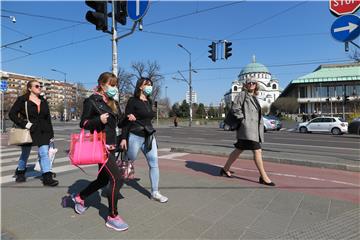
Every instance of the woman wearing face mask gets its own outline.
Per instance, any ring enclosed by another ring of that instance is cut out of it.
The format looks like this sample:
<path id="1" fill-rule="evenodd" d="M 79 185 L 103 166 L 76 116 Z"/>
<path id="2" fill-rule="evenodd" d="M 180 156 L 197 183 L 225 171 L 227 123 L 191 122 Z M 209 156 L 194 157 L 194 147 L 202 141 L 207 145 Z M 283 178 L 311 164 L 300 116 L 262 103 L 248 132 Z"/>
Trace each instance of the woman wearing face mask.
<path id="1" fill-rule="evenodd" d="M 106 145 L 109 151 L 108 160 L 98 175 L 96 180 L 92 182 L 84 189 L 80 193 L 71 195 L 75 205 L 75 212 L 82 215 L 87 209 L 85 205 L 84 200 L 93 193 L 105 186 L 110 182 L 110 187 L 108 196 L 109 212 L 106 222 L 106 226 L 117 231 L 123 231 L 128 229 L 128 225 L 119 217 L 117 208 L 118 196 L 121 185 L 121 173 L 116 163 L 115 152 L 117 139 L 116 132 L 116 128 L 121 127 L 121 114 L 119 106 L 116 100 L 118 94 L 117 85 L 117 78 L 114 74 L 107 72 L 100 74 L 98 81 L 98 85 L 94 94 L 85 100 L 82 116 L 81 115 L 80 127 L 92 131 L 105 132 L 106 136 Z M 99 168 L 102 166 L 99 163 Z"/>
<path id="2" fill-rule="evenodd" d="M 126 159 L 131 160 L 135 160 L 140 149 L 141 149 L 147 160 L 149 168 L 149 172 L 151 184 L 151 199 L 155 200 L 161 203 L 167 202 L 168 198 L 160 194 L 158 187 L 159 181 L 159 176 L 158 157 L 156 140 L 154 135 L 155 129 L 154 131 L 151 120 L 156 116 L 152 108 L 152 103 L 150 97 L 152 93 L 152 81 L 148 78 L 140 78 L 137 82 L 134 94 L 134 97 L 129 99 L 126 107 L 125 113 L 129 120 L 125 127 L 123 128 L 120 145 L 122 149 L 127 149 Z"/>

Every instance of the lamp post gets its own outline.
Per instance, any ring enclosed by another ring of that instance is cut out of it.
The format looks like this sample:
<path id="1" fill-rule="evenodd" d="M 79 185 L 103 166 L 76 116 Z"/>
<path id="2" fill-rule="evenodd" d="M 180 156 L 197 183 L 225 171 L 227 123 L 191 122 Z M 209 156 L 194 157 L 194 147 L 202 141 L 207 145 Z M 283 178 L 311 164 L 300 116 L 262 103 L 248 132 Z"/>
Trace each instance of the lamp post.
<path id="1" fill-rule="evenodd" d="M 3 15 L 1 15 L 1 17 L 8 18 L 14 23 L 16 23 L 16 19 L 15 16 Z"/>
<path id="2" fill-rule="evenodd" d="M 192 73 L 191 58 L 191 52 L 186 49 L 183 45 L 179 44 L 177 44 L 177 46 L 185 50 L 189 55 L 189 78 L 188 82 L 189 86 L 189 106 L 190 104 L 189 111 L 189 127 L 191 127 L 192 123 L 192 76 L 191 71 Z"/>
<path id="3" fill-rule="evenodd" d="M 67 100 L 66 89 L 66 77 L 67 73 L 64 72 L 56 69 L 51 69 L 51 71 L 57 72 L 63 74 L 64 76 L 64 86 L 63 90 L 64 100 L 64 119 L 66 123 L 67 117 L 67 102 L 66 98 Z"/>

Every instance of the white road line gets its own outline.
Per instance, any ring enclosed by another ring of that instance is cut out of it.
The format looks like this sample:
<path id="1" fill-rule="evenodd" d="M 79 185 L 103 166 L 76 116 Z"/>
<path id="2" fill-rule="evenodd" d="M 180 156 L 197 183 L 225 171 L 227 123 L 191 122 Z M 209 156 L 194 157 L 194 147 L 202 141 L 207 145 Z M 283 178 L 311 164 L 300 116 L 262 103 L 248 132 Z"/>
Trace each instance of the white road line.
<path id="1" fill-rule="evenodd" d="M 293 141 L 302 141 L 300 140 L 306 141 L 319 142 L 323 142 L 325 141 L 320 139 L 318 140 L 307 139 L 301 138 L 294 138 L 290 140 Z M 354 143 L 357 141 L 343 141 L 341 140 L 341 143 Z M 282 139 L 289 140 L 289 138 L 275 137 L 272 139 Z M 332 141 L 326 140 L 326 142 L 328 142 L 339 143 L 340 141 Z M 360 138 L 357 140 L 360 141 Z"/>
<path id="2" fill-rule="evenodd" d="M 21 149 L 19 148 L 3 148 L 2 150 L 1 148 L 0 154 L 5 152 L 14 151 L 14 150 L 18 151 Z"/>
<path id="3" fill-rule="evenodd" d="M 171 159 L 176 157 L 180 157 L 185 156 L 190 154 L 188 153 L 173 153 L 171 154 L 159 156 L 159 158 L 164 158 Z"/>
<path id="4" fill-rule="evenodd" d="M 20 156 L 21 152 L 21 149 L 20 151 L 5 153 L 1 153 L 1 157 L 4 158 L 5 157 L 17 155 Z M 30 151 L 33 153 L 38 152 L 36 151 Z"/>
<path id="5" fill-rule="evenodd" d="M 312 177 L 296 175 L 286 174 L 279 173 L 273 172 L 268 172 L 268 175 L 283 176 L 283 177 L 296 178 L 309 180 L 325 182 L 329 182 L 339 184 L 352 186 L 356 187 L 360 187 L 360 184 L 356 184 L 347 182 L 339 181 L 335 180 L 327 179 Z M 254 172 L 258 172 L 258 170 L 247 169 L 235 167 L 232 167 L 232 169 L 235 169 L 245 171 Z M 185 162 L 188 161 L 188 160 L 172 158 L 169 158 L 164 160 L 175 161 Z M 213 164 L 213 166 L 223 167 L 223 165 L 221 165 Z"/>
<path id="6" fill-rule="evenodd" d="M 4 171 L 15 170 L 17 166 L 17 163 L 9 166 L 0 166 L 0 171 Z M 65 162 L 69 162 L 70 165 L 70 161 L 68 157 L 64 157 L 62 158 L 55 158 L 54 162 L 53 164 Z M 36 164 L 37 160 L 38 159 L 32 159 L 36 161 L 32 162 L 34 161 L 28 161 L 28 164 Z"/>
<path id="7" fill-rule="evenodd" d="M 291 146 L 303 147 L 310 148 L 322 148 L 329 149 L 346 150 L 358 150 L 359 152 L 359 149 L 355 148 L 340 148 L 324 146 L 312 145 L 308 145 L 292 144 L 276 143 L 269 143 L 265 142 L 262 144 L 267 145 L 274 145 Z"/>

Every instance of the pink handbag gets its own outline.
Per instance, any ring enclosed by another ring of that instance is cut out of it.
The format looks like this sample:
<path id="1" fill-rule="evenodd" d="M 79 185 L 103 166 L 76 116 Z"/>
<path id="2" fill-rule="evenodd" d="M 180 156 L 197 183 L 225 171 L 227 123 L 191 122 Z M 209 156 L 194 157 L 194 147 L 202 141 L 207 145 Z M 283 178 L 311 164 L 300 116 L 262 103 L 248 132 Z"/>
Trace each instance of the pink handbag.
<path id="1" fill-rule="evenodd" d="M 71 140 L 69 156 L 71 163 L 76 166 L 80 165 L 103 164 L 103 165 L 99 171 L 100 172 L 102 168 L 108 160 L 108 153 L 105 142 L 105 133 L 103 132 L 98 133 L 97 131 L 94 131 L 94 134 L 89 133 L 85 133 L 85 131 L 82 127 L 80 134 L 71 134 Z"/>

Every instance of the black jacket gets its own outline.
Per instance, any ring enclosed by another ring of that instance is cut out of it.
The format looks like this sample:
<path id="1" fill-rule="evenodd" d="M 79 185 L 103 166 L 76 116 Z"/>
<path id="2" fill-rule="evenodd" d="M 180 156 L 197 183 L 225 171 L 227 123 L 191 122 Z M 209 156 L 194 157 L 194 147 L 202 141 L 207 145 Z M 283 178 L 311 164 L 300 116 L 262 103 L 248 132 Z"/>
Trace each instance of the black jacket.
<path id="1" fill-rule="evenodd" d="M 25 107 L 25 103 L 27 100 L 29 120 L 33 125 L 30 129 L 31 136 L 33 141 L 32 145 L 35 146 L 49 145 L 50 139 L 54 137 L 53 126 L 52 128 L 51 117 L 50 112 L 48 104 L 46 100 L 40 96 L 41 103 L 40 106 L 40 112 L 38 112 L 37 106 L 34 102 L 30 101 L 27 95 L 19 96 L 16 101 L 12 107 L 9 112 L 9 118 L 19 127 L 24 128 L 28 122 L 26 116 Z"/>
<path id="2" fill-rule="evenodd" d="M 106 135 L 106 144 L 113 145 L 118 143 L 116 133 L 116 127 L 122 128 L 122 122 L 124 117 L 122 113 L 118 104 L 117 103 L 118 113 L 114 113 L 110 107 L 105 103 L 102 96 L 97 94 L 94 94 L 84 100 L 84 105 L 80 123 L 80 127 L 90 131 L 92 134 L 95 130 L 98 132 L 104 131 Z M 105 113 L 109 113 L 107 124 L 103 124 L 100 119 L 100 115 Z"/>

